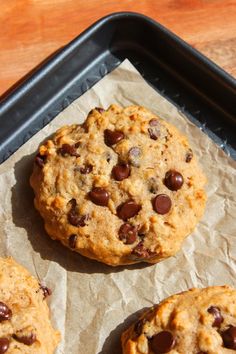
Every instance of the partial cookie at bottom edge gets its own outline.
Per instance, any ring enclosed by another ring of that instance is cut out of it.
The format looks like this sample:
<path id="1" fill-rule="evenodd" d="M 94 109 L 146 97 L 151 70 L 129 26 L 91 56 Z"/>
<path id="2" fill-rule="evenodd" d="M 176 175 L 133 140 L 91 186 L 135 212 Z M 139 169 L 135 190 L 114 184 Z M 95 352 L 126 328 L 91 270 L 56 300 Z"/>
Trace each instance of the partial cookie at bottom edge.
<path id="1" fill-rule="evenodd" d="M 202 289 L 191 289 L 182 293 L 174 295 L 164 300 L 159 304 L 145 312 L 141 318 L 121 335 L 123 354 L 160 354 L 164 353 L 175 354 L 232 354 L 236 352 L 236 290 L 227 286 L 216 286 Z"/>

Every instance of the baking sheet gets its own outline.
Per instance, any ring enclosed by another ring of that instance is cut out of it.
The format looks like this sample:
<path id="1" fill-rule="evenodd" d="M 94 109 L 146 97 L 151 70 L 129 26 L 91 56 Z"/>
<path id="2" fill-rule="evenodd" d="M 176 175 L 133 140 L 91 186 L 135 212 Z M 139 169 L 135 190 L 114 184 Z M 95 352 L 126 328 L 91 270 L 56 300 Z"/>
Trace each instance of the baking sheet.
<path id="1" fill-rule="evenodd" d="M 138 316 L 139 310 L 158 302 L 171 294 L 185 290 L 191 287 L 200 287 L 225 284 L 235 285 L 236 233 L 235 221 L 236 211 L 236 162 L 229 157 L 170 103 L 149 86 L 127 59 L 119 67 L 105 77 L 57 116 L 54 120 L 22 146 L 19 150 L 0 166 L 0 234 L 1 256 L 11 255 L 34 274 L 41 282 L 45 282 L 53 291 L 49 301 L 54 325 L 61 331 L 62 340 L 56 353 L 73 354 L 120 354 L 120 333 Z M 193 234 L 185 240 L 182 250 L 174 257 L 155 265 L 137 265 L 113 268 L 85 258 L 65 248 L 57 242 L 50 239 L 45 233 L 42 220 L 33 206 L 33 193 L 29 185 L 29 177 L 32 170 L 33 160 L 38 145 L 58 128 L 65 124 L 80 123 L 86 118 L 88 112 L 95 106 L 108 107 L 112 102 L 124 106 L 136 104 L 145 106 L 179 128 L 188 137 L 208 179 L 207 191 L 208 199 L 205 215 Z"/>

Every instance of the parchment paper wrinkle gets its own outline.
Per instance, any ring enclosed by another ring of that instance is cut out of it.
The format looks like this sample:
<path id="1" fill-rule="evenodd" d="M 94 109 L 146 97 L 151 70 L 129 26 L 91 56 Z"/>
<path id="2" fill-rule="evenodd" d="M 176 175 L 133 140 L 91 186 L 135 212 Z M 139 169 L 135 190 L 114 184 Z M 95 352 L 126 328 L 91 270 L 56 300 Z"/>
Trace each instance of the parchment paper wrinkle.
<path id="1" fill-rule="evenodd" d="M 54 120 L 22 146 L 19 150 L 0 166 L 0 234 L 1 256 L 11 255 L 34 274 L 40 281 L 44 281 L 53 291 L 50 301 L 53 323 L 62 333 L 62 341 L 56 353 L 71 354 L 120 354 L 120 334 L 139 313 L 140 309 L 146 308 L 172 294 L 193 287 L 227 284 L 235 287 L 236 233 L 235 221 L 236 211 L 236 162 L 230 158 L 169 102 L 148 85 L 127 59 L 119 67 L 105 77 L 57 116 Z M 32 168 L 33 158 L 38 145 L 58 128 L 66 124 L 81 123 L 93 107 L 100 106 L 106 108 L 113 102 L 124 106 L 136 104 L 145 106 L 179 128 L 190 140 L 194 151 L 198 156 L 208 180 L 207 190 L 208 200 L 205 215 L 192 235 L 186 239 L 180 252 L 174 257 L 153 266 L 142 265 L 114 268 L 86 259 L 51 240 L 45 233 L 42 220 L 33 207 L 33 193 L 29 185 L 29 178 Z"/>

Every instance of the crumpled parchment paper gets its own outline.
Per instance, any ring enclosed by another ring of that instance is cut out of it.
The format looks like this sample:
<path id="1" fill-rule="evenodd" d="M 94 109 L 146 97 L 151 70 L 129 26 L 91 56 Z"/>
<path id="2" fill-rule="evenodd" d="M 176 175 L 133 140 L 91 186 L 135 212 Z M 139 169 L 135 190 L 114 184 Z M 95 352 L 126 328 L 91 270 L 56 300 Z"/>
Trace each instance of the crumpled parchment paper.
<path id="1" fill-rule="evenodd" d="M 236 233 L 235 219 L 236 215 L 236 162 L 230 158 L 170 103 L 149 86 L 127 59 L 119 67 L 109 74 L 57 116 L 54 120 L 22 146 L 19 150 L 0 166 L 0 234 L 1 256 L 11 255 L 41 281 L 54 291 L 49 301 L 54 325 L 61 331 L 62 340 L 56 353 L 73 354 L 120 354 L 120 333 L 136 318 L 140 310 L 153 304 L 172 294 L 193 287 L 201 287 L 225 284 L 235 285 Z M 86 118 L 88 112 L 95 106 L 107 107 L 113 102 L 124 106 L 132 104 L 143 105 L 178 127 L 180 131 L 187 135 L 208 179 L 207 191 L 208 199 L 205 215 L 192 235 L 186 239 L 181 250 L 176 256 L 155 265 L 138 265 L 113 268 L 85 258 L 65 248 L 57 242 L 50 239 L 44 231 L 42 219 L 33 206 L 33 193 L 29 185 L 29 177 L 32 169 L 33 159 L 38 145 L 58 128 L 65 124 L 80 123 Z"/>

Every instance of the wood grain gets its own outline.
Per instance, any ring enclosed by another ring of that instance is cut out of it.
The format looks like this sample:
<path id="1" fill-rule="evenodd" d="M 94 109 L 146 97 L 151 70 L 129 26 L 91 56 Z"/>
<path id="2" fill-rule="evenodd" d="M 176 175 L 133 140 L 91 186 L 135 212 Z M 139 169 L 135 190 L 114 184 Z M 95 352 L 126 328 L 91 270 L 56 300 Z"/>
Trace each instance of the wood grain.
<path id="1" fill-rule="evenodd" d="M 101 17 L 113 12 L 122 11 L 133 11 L 142 13 L 153 18 L 174 32 L 214 61 L 232 75 L 236 76 L 236 1 L 224 0 L 129 0 L 26 0 L 1 0 L 0 5 L 0 41 L 1 45 L 0 56 L 0 95 L 6 91 L 47 57 L 70 41 L 90 25 Z"/>

